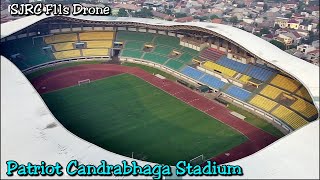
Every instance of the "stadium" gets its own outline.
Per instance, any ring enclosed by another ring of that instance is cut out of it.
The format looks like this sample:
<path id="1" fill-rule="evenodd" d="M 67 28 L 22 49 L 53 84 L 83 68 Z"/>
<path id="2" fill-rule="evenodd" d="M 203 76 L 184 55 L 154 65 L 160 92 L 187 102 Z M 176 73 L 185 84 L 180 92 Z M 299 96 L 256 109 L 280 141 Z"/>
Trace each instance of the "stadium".
<path id="1" fill-rule="evenodd" d="M 253 164 L 263 167 L 264 172 L 249 170 L 252 176 L 279 177 L 284 176 L 280 170 L 272 174 L 277 165 L 269 165 L 273 160 L 280 160 L 279 166 L 287 166 L 297 163 L 301 164 L 286 171 L 301 177 L 314 177 L 319 175 L 317 170 L 319 126 L 319 68 L 284 52 L 271 44 L 251 34 L 236 28 L 214 23 L 181 23 L 151 19 L 84 16 L 30 16 L 3 24 L 1 28 L 1 78 L 3 88 L 1 98 L 5 97 L 6 104 L 2 104 L 2 128 L 1 140 L 6 139 L 6 147 L 0 156 L 11 159 L 40 160 L 35 154 L 50 161 L 76 158 L 84 162 L 95 164 L 103 158 L 110 162 L 117 162 L 121 159 L 135 159 L 142 163 L 153 163 L 173 165 L 181 159 L 196 164 L 201 164 L 208 160 L 215 161 L 220 164 L 228 163 Z M 306 166 L 311 163 L 309 175 L 299 173 L 298 168 Z M 15 148 L 16 144 L 11 142 L 21 141 L 23 137 L 23 148 Z M 250 173 L 243 176 L 250 177 Z"/>

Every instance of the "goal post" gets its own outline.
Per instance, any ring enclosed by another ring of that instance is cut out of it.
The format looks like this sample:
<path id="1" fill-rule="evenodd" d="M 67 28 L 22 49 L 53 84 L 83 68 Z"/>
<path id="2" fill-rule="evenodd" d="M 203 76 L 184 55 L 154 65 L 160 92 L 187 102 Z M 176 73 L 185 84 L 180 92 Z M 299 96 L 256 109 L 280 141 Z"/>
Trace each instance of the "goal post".
<path id="1" fill-rule="evenodd" d="M 90 79 L 85 79 L 83 80 L 79 80 L 78 82 L 78 86 L 80 86 L 84 84 L 87 84 L 91 82 Z"/>
<path id="2" fill-rule="evenodd" d="M 205 159 L 204 160 L 204 155 L 202 154 L 190 160 L 190 164 L 194 166 L 195 165 L 199 165 L 203 163 Z"/>

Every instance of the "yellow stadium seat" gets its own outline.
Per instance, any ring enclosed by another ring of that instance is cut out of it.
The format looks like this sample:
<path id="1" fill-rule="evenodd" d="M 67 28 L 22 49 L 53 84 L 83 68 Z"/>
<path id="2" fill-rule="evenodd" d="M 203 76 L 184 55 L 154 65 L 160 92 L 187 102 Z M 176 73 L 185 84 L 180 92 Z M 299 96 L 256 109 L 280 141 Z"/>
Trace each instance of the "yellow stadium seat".
<path id="1" fill-rule="evenodd" d="M 53 53 L 56 59 L 64 59 L 76 57 L 80 57 L 81 56 L 80 51 L 81 50 L 70 50 L 66 51 L 62 51 Z"/>
<path id="2" fill-rule="evenodd" d="M 84 49 L 82 50 L 83 56 L 108 56 L 109 54 L 109 50 L 107 49 Z"/>
<path id="3" fill-rule="evenodd" d="M 290 107 L 295 110 L 302 114 L 304 116 L 308 118 L 309 118 L 317 114 L 318 111 L 317 110 L 315 106 L 304 100 L 300 98 L 295 96 L 297 99 Z"/>
<path id="4" fill-rule="evenodd" d="M 50 44 L 62 42 L 74 42 L 78 40 L 77 35 L 76 33 L 69 33 L 65 34 L 57 34 L 50 36 L 45 37 L 44 39 L 47 44 Z"/>
<path id="5" fill-rule="evenodd" d="M 282 90 L 273 86 L 269 85 L 268 85 L 259 93 L 261 94 L 268 97 L 272 99 L 276 99 L 282 92 L 286 92 Z"/>
<path id="6" fill-rule="evenodd" d="M 242 75 L 240 79 L 239 80 L 244 83 L 247 83 L 251 78 L 251 77 L 246 75 Z"/>
<path id="7" fill-rule="evenodd" d="M 289 109 L 281 105 L 275 109 L 271 114 L 272 114 L 276 117 L 284 121 L 293 128 L 296 129 L 301 127 L 309 123 L 307 121 L 297 114 Z"/>
<path id="8" fill-rule="evenodd" d="M 106 40 L 102 41 L 89 41 L 85 42 L 87 43 L 87 48 L 111 48 L 112 46 L 112 40 Z"/>
<path id="9" fill-rule="evenodd" d="M 301 87 L 296 93 L 296 95 L 300 96 L 301 97 L 306 99 L 311 102 L 312 100 L 311 95 L 310 97 L 309 93 L 305 87 Z"/>
<path id="10" fill-rule="evenodd" d="M 277 86 L 286 90 L 290 92 L 295 92 L 293 91 L 297 90 L 300 85 L 300 83 L 294 80 L 284 76 L 278 74 L 270 83 L 273 85 Z"/>
<path id="11" fill-rule="evenodd" d="M 114 36 L 114 32 L 110 32 L 112 31 L 108 32 L 85 32 L 79 33 L 79 36 L 80 40 L 104 40 L 109 39 L 107 40 L 112 40 Z"/>
<path id="12" fill-rule="evenodd" d="M 259 95 L 256 95 L 249 103 L 258 107 L 268 112 L 269 111 L 277 105 L 277 103 L 269 99 Z"/>
<path id="13" fill-rule="evenodd" d="M 231 77 L 233 77 L 237 72 L 228 68 L 222 66 L 212 62 L 208 61 L 203 64 L 203 65 L 206 69 L 214 71 L 215 70 L 221 72 L 221 73 Z"/>
<path id="14" fill-rule="evenodd" d="M 72 42 L 67 42 L 65 43 L 61 43 L 53 44 L 54 49 L 57 51 L 61 51 L 74 49 L 73 44 Z"/>

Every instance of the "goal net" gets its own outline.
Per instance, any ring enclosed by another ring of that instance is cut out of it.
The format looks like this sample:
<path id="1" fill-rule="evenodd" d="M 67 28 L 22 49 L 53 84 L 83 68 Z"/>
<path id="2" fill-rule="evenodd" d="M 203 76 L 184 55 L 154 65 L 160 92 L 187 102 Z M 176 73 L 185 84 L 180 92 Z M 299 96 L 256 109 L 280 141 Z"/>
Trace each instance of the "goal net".
<path id="1" fill-rule="evenodd" d="M 82 80 L 78 81 L 78 85 L 81 86 L 81 85 L 90 83 L 90 79 L 84 79 L 86 80 Z"/>
<path id="2" fill-rule="evenodd" d="M 204 161 L 204 155 L 202 155 L 204 154 L 200 155 L 190 160 L 190 164 L 194 166 L 195 165 L 201 165 Z"/>

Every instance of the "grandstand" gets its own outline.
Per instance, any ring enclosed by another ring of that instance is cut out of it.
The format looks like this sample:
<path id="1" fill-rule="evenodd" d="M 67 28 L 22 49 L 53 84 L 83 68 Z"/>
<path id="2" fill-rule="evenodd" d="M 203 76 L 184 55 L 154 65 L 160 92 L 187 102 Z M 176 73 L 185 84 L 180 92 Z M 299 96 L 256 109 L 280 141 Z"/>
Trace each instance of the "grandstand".
<path id="1" fill-rule="evenodd" d="M 64 66 L 66 62 L 88 61 L 100 59 L 94 56 L 111 56 L 112 61 L 106 62 L 107 66 L 120 60 L 122 64 L 119 68 L 133 64 L 148 71 L 166 73 L 193 85 L 200 86 L 207 86 L 214 91 L 197 94 L 205 96 L 207 102 L 218 100 L 230 105 L 228 108 L 234 108 L 230 104 L 237 105 L 233 110 L 247 117 L 242 121 L 232 120 L 232 124 L 246 121 L 261 129 L 276 128 L 287 133 L 300 128 L 317 119 L 319 98 L 319 85 L 318 78 L 309 77 L 320 71 L 304 61 L 283 52 L 257 37 L 238 29 L 223 25 L 197 22 L 183 23 L 143 19 L 112 17 L 97 17 L 39 16 L 28 17 L 24 20 L 12 23 L 13 28 L 7 27 L 1 30 L 1 54 L 8 58 L 25 73 L 43 72 Z M 140 96 L 139 103 L 132 101 L 132 105 L 122 110 L 129 112 L 135 107 L 146 116 L 153 115 L 153 107 L 163 107 L 172 110 L 172 115 L 176 114 L 176 108 L 168 108 L 168 101 L 161 98 L 152 101 L 156 106 L 148 106 L 150 111 L 143 111 L 138 105 L 149 98 L 145 96 L 148 91 L 143 88 L 135 88 L 136 84 L 131 81 L 119 80 L 117 84 L 122 86 L 116 90 L 108 83 L 104 86 L 120 95 L 116 99 L 108 93 L 94 93 L 92 97 L 99 94 L 115 102 L 126 103 L 127 98 L 121 96 L 120 91 L 130 92 L 132 100 Z M 254 165 L 269 164 L 276 156 L 284 167 L 292 163 L 292 159 L 283 158 L 291 152 L 289 147 L 296 145 L 299 150 L 305 146 L 298 143 L 306 139 L 302 132 L 304 128 L 291 135 L 302 135 L 300 139 L 293 139 L 290 145 L 285 141 L 286 148 L 279 153 L 268 147 L 264 152 L 263 159 L 250 160 L 258 156 L 242 160 L 248 164 L 259 162 Z M 183 128 L 185 124 L 191 124 L 195 132 L 202 132 L 203 128 L 207 131 L 209 135 L 199 138 L 199 136 L 189 136 L 197 139 L 195 144 L 200 140 L 208 138 L 207 146 L 212 141 L 210 133 L 217 132 L 202 124 L 197 118 L 193 118 L 195 123 L 182 123 L 178 125 Z M 139 123 L 131 122 L 128 131 L 137 126 L 142 129 L 150 129 L 143 126 L 158 127 L 153 124 L 140 119 Z M 112 136 L 118 134 L 115 126 L 109 123 L 108 130 L 98 127 L 106 132 L 104 136 L 113 142 Z M 178 99 L 185 96 L 187 104 L 196 104 L 198 100 L 193 101 L 187 92 L 182 92 L 172 89 Z M 163 121 L 167 118 L 159 118 L 161 128 L 171 132 L 178 129 L 176 125 L 168 129 L 167 123 L 175 123 L 175 121 Z M 298 160 L 310 161 L 305 156 L 313 157 L 307 149 L 295 154 Z M 218 114 L 222 117 L 230 112 L 220 105 L 226 110 L 225 114 L 203 103 L 205 112 L 210 112 Z M 195 39 L 205 46 L 200 48 L 195 44 L 187 45 L 179 40 L 186 38 Z M 252 143 L 267 142 L 266 138 L 255 131 L 250 131 L 256 138 Z M 150 82 L 158 82 L 163 89 L 169 88 L 164 80 L 160 80 L 150 74 Z M 68 143 L 60 143 L 51 137 L 50 142 L 56 142 L 54 146 L 59 147 L 64 144 L 72 144 L 73 149 L 79 149 L 71 139 Z M 103 101 L 104 106 L 99 106 L 94 100 L 92 106 L 113 108 L 111 101 Z M 264 118 L 266 126 L 252 123 L 250 119 Z M 132 118 L 135 113 L 118 113 L 114 115 Z M 175 144 L 179 148 L 185 146 L 177 144 L 177 140 L 168 138 L 167 144 Z M 147 161 L 149 154 L 138 154 L 134 157 Z M 85 107 L 80 98 L 71 98 L 79 101 L 77 111 Z M 253 153 L 261 148 L 250 144 L 244 149 L 253 149 Z M 184 113 L 189 112 L 182 108 L 179 120 L 189 116 Z M 226 150 L 220 153 L 225 157 L 231 159 L 235 153 L 225 154 Z M 276 174 L 271 166 L 262 177 L 269 176 L 271 171 Z M 88 128 L 77 121 L 77 125 L 85 127 L 83 132 L 89 134 Z M 67 108 L 56 106 L 64 110 L 75 108 L 62 102 Z M 93 134 L 93 140 L 101 141 L 106 140 Z M 134 147 L 138 139 L 124 145 Z M 70 89 L 65 97 L 71 97 L 72 92 L 81 93 Z M 249 117 L 245 110 L 255 114 L 254 118 Z M 49 150 L 41 152 L 48 152 L 52 149 L 57 149 L 48 144 Z M 82 119 L 85 124 L 94 125 L 91 121 L 86 121 Z M 245 178 L 250 178 L 251 173 L 245 173 Z M 266 150 L 274 156 L 265 156 Z M 112 157 L 117 155 L 109 153 L 105 157 Z M 125 154 L 130 156 L 133 151 L 131 150 Z M 229 145 L 233 141 L 222 141 Z M 212 68 L 204 68 L 205 63 Z M 40 133 L 46 133 L 47 129 L 43 129 Z M 69 155 L 75 153 L 67 149 Z M 200 148 L 194 145 L 191 150 Z M 90 109 L 86 109 L 90 113 L 95 114 Z M 50 128 L 50 133 L 57 128 Z M 185 142 L 182 137 L 178 142 Z M 96 65 L 100 69 L 104 65 Z M 116 143 L 120 148 L 123 144 Z M 156 144 L 153 149 L 159 149 Z M 122 46 L 115 46 L 118 42 Z M 201 124 L 201 128 L 194 127 Z M 179 52 L 174 56 L 174 51 Z M 106 111 L 112 115 L 112 111 Z M 26 149 L 32 149 L 31 145 Z M 92 150 L 93 155 L 97 151 Z M 90 149 L 95 146 L 91 144 Z"/>
<path id="2" fill-rule="evenodd" d="M 223 52 L 217 48 L 209 47 L 199 51 L 180 45 L 180 37 L 173 34 L 167 35 L 155 32 L 151 33 L 147 32 L 138 32 L 125 30 L 109 31 L 98 30 L 92 31 L 78 31 L 56 33 L 35 38 L 25 38 L 9 41 L 5 44 L 13 43 L 18 45 L 11 50 L 6 50 L 5 54 L 9 56 L 22 57 L 13 59 L 19 68 L 24 69 L 40 64 L 49 62 L 55 60 L 83 57 L 109 57 L 113 52 L 113 42 L 119 42 L 124 43 L 120 50 L 119 56 L 120 60 L 126 58 L 131 58 L 160 65 L 185 75 L 185 76 L 220 92 L 228 96 L 263 110 L 267 113 L 271 113 L 280 106 L 283 106 L 297 115 L 303 117 L 308 121 L 313 119 L 317 114 L 317 110 L 312 103 L 312 99 L 306 89 L 300 83 L 286 75 L 277 69 L 271 67 L 264 64 L 254 63 L 254 61 L 238 61 L 229 58 L 233 54 L 241 55 L 241 53 L 235 52 L 231 49 L 227 52 Z M 29 52 L 26 47 L 31 47 L 38 52 L 36 55 Z M 201 61 L 200 66 L 191 61 L 195 59 Z M 84 44 L 80 48 L 75 45 Z M 19 48 L 19 44 L 26 44 L 22 46 Z"/>
<path id="3" fill-rule="evenodd" d="M 74 42 L 78 40 L 77 34 L 75 33 L 67 33 L 63 34 L 56 34 L 48 36 L 45 37 L 44 40 L 46 44 L 51 44 L 63 42 Z"/>
<path id="4" fill-rule="evenodd" d="M 218 60 L 215 62 L 220 65 L 234 70 L 240 73 L 244 74 L 249 67 L 249 65 L 248 64 L 244 64 L 230 59 L 225 56 L 223 56 Z"/>
<path id="5" fill-rule="evenodd" d="M 204 50 L 204 52 L 203 50 L 199 56 L 201 58 L 205 60 L 215 61 L 219 59 L 224 55 L 225 55 L 225 53 L 216 49 L 212 48 L 208 48 Z"/>
<path id="6" fill-rule="evenodd" d="M 299 88 L 299 83 L 295 81 L 294 80 L 282 75 L 278 74 L 277 74 L 274 79 L 271 79 L 273 80 L 269 83 L 271 84 L 286 90 L 290 92 L 293 92 Z"/>
<path id="7" fill-rule="evenodd" d="M 83 32 L 79 33 L 79 40 L 83 41 L 90 40 L 112 40 L 114 37 L 114 32 L 110 31 L 111 32 L 105 31 L 107 32 Z"/>
<path id="8" fill-rule="evenodd" d="M 288 125 L 295 129 L 299 128 L 307 124 L 308 122 L 303 118 L 294 112 L 284 106 L 281 105 L 273 111 L 272 114 L 286 122 Z"/>
<path id="9" fill-rule="evenodd" d="M 251 92 L 245 90 L 239 87 L 232 85 L 226 90 L 226 92 L 227 94 L 232 96 L 243 101 L 247 101 L 250 97 L 251 96 Z"/>
<path id="10" fill-rule="evenodd" d="M 285 92 L 285 91 L 275 87 L 271 85 L 268 85 L 259 93 L 267 97 L 272 99 L 276 99 L 281 93 Z"/>
<path id="11" fill-rule="evenodd" d="M 108 49 L 84 49 L 82 50 L 83 56 L 108 56 L 109 54 L 109 53 Z"/>
<path id="12" fill-rule="evenodd" d="M 226 84 L 217 78 L 213 76 L 209 75 L 206 75 L 204 76 L 200 79 L 198 80 L 201 82 L 209 86 L 210 87 L 217 89 L 219 89 L 224 88 L 222 87 Z"/>
<path id="13" fill-rule="evenodd" d="M 80 57 L 81 55 L 80 50 L 67 50 L 69 51 L 64 51 L 54 52 L 53 54 L 57 60 L 62 59 L 72 58 L 76 57 Z"/>
<path id="14" fill-rule="evenodd" d="M 276 106 L 277 104 L 276 102 L 264 97 L 260 95 L 257 95 L 252 98 L 254 99 L 251 99 L 249 103 L 264 110 L 268 112 Z"/>
<path id="15" fill-rule="evenodd" d="M 233 70 L 220 65 L 212 62 L 210 61 L 206 61 L 203 65 L 203 67 L 209 70 L 221 73 L 227 76 L 232 77 L 237 73 L 237 72 Z"/>
<path id="16" fill-rule="evenodd" d="M 112 40 L 106 40 L 104 41 L 86 41 L 87 47 L 88 48 L 111 48 L 112 46 Z"/>
<path id="17" fill-rule="evenodd" d="M 62 43 L 52 44 L 53 48 L 54 46 L 55 51 L 62 51 L 74 49 L 73 44 L 72 42 L 64 42 L 66 43 Z"/>

